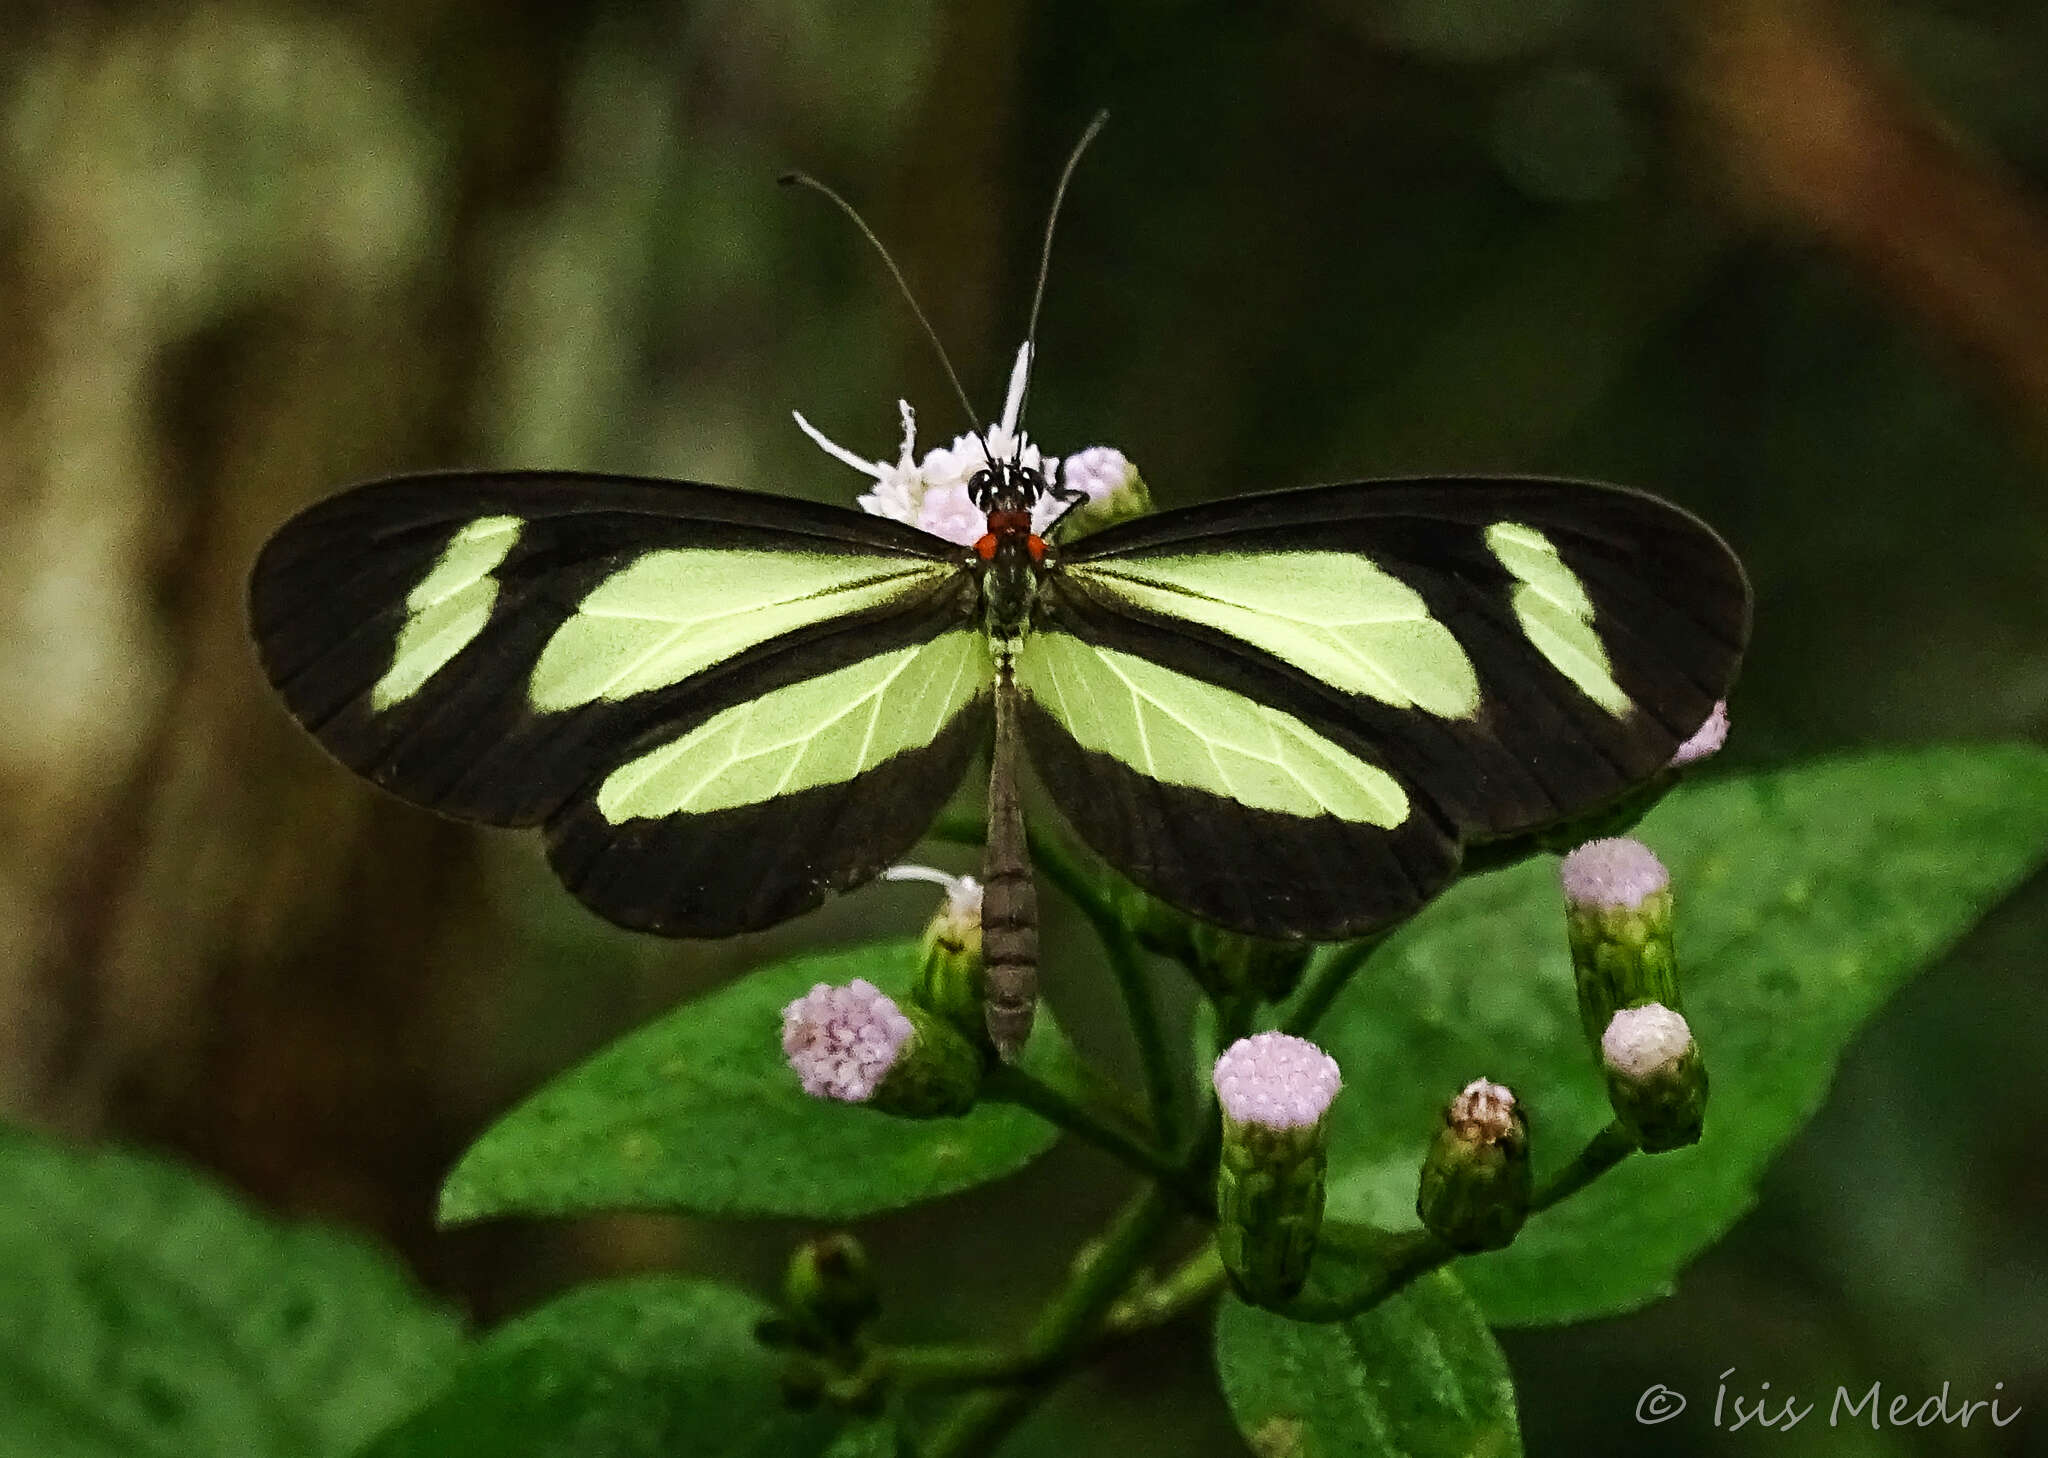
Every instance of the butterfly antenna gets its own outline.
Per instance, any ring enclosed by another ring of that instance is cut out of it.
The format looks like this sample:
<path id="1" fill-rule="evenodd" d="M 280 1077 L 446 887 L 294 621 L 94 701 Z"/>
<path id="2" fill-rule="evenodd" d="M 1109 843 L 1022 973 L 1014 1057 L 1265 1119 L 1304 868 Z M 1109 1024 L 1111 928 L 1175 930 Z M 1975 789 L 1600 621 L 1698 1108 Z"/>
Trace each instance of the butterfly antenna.
<path id="1" fill-rule="evenodd" d="M 1059 178 L 1045 227 L 1039 264 L 1027 329 L 1026 354 L 1026 374 L 1018 411 L 1018 437 L 1020 454 L 1024 420 L 1035 368 L 1035 346 L 1036 332 L 1047 280 L 1056 226 L 1068 186 L 1081 158 L 1107 121 L 1109 113 L 1104 108 L 1096 113 L 1069 154 Z"/>
<path id="2" fill-rule="evenodd" d="M 880 256 L 935 352 L 967 418 L 969 431 L 982 441 L 985 458 L 992 459 L 977 416 L 938 334 L 912 292 L 904 275 L 883 243 L 854 206 L 831 187 L 802 171 L 791 171 L 778 178 L 780 185 L 804 187 L 819 193 L 840 209 L 853 223 Z"/>

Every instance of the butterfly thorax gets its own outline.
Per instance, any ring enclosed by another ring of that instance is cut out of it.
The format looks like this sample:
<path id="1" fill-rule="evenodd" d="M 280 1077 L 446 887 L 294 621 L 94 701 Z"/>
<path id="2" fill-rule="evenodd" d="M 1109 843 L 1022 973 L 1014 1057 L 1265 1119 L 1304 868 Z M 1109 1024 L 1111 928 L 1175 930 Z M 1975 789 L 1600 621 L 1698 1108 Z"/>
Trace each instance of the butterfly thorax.
<path id="1" fill-rule="evenodd" d="M 991 638 L 1002 644 L 1019 640 L 1026 631 L 1046 555 L 1046 543 L 1032 528 L 1033 507 L 1049 490 L 1043 473 L 1014 463 L 1000 463 L 978 472 L 969 485 L 970 500 L 987 515 L 987 530 L 974 544 L 973 561 L 981 576 L 985 624 Z"/>

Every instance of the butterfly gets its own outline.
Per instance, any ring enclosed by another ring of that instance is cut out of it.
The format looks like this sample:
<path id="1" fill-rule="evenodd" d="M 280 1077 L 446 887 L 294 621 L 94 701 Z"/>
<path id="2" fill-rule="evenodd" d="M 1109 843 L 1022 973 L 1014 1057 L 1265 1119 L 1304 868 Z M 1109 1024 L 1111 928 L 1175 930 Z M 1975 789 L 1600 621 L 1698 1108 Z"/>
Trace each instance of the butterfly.
<path id="1" fill-rule="evenodd" d="M 1102 860 L 1158 898 L 1206 921 L 1262 938 L 1329 940 L 1362 936 L 1410 915 L 1455 876 L 1466 850 L 1577 819 L 1653 780 L 1728 694 L 1749 634 L 1751 596 L 1738 559 L 1712 530 L 1674 505 L 1620 486 L 1530 477 L 1400 478 L 1277 491 L 1148 514 L 1088 532 L 1074 491 L 1022 448 L 978 440 L 962 542 L 878 515 L 703 484 L 572 472 L 464 472 L 400 477 L 359 486 L 304 510 L 269 539 L 251 575 L 251 618 L 263 668 L 290 712 L 348 767 L 409 801 L 462 819 L 541 829 L 554 872 L 588 907 L 623 926 L 672 936 L 721 937 L 773 926 L 872 879 L 919 841 L 981 753 L 991 762 L 983 915 L 988 1034 L 1006 1058 L 1022 1047 L 1035 1004 L 1036 918 L 1018 777 L 1027 758 L 1056 809 Z M 1029 387 L 1026 343 L 1007 415 Z"/>
<path id="2" fill-rule="evenodd" d="M 991 838 L 1010 842 L 983 878 L 990 974 L 1033 955 L 1009 933 L 1023 864 L 1016 769 L 1025 756 L 1079 838 L 1140 887 L 1199 918 L 1255 936 L 1325 940 L 1359 936 L 1409 915 L 1455 875 L 1464 847 L 1585 815 L 1655 776 L 1728 693 L 1748 635 L 1749 592 L 1737 558 L 1707 526 L 1655 497 L 1600 483 L 1511 477 L 1381 480 L 1252 495 L 1143 516 L 1065 542 L 1032 530 L 1032 507 L 1055 487 L 1041 471 L 1003 460 L 981 470 L 971 488 L 988 529 L 966 547 L 854 510 L 697 484 L 555 471 L 406 476 L 348 490 L 294 517 L 262 549 L 251 580 L 251 616 L 264 670 L 294 716 L 349 768 L 410 801 L 463 819 L 543 829 L 553 870 L 586 905 L 620 925 L 670 935 L 716 938 L 775 925 L 876 876 L 921 838 L 977 756 L 992 744 Z"/>

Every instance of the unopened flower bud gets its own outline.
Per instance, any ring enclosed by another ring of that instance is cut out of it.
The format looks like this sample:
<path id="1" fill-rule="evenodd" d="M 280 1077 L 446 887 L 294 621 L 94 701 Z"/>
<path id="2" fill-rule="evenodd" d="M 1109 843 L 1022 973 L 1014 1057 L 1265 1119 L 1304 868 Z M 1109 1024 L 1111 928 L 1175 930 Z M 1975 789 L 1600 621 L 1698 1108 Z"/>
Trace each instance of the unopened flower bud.
<path id="1" fill-rule="evenodd" d="M 1217 1193 L 1219 1254 L 1236 1290 L 1251 1304 L 1270 1306 L 1286 1301 L 1303 1287 L 1315 1249 L 1324 1206 L 1328 1109 L 1342 1085 L 1337 1062 L 1311 1042 L 1278 1032 L 1264 1032 L 1237 1041 L 1218 1058 L 1212 1074 L 1224 1124 Z"/>
<path id="2" fill-rule="evenodd" d="M 1600 1047 L 1611 1102 L 1617 1117 L 1645 1152 L 1660 1152 L 1696 1143 L 1701 1134 L 1708 1091 L 1706 1069 L 1685 1017 L 1665 1006 L 1654 1003 L 1618 1011 L 1605 1031 Z"/>
<path id="3" fill-rule="evenodd" d="M 984 1008 L 984 963 L 982 943 L 982 887 L 973 875 L 954 876 L 922 865 L 897 865 L 884 872 L 885 879 L 896 881 L 921 881 L 943 887 L 946 898 L 925 929 L 920 952 L 920 968 L 914 1001 L 947 1023 L 980 1050 L 992 1056 L 994 1051 L 987 1035 Z"/>
<path id="4" fill-rule="evenodd" d="M 1527 1123 L 1515 1095 L 1507 1087 L 1478 1078 L 1451 1099 L 1422 1170 L 1416 1210 L 1425 1228 L 1457 1252 L 1473 1252 L 1503 1248 L 1514 1239 L 1528 1213 L 1532 1184 Z"/>
<path id="5" fill-rule="evenodd" d="M 1147 487 L 1134 464 L 1114 447 L 1096 446 L 1073 453 L 1063 463 L 1060 482 L 1067 491 L 1084 493 L 1088 500 L 1076 506 L 1064 517 L 1059 536 L 1067 541 L 1152 511 L 1152 504 Z"/>
<path id="6" fill-rule="evenodd" d="M 822 983 L 784 1009 L 782 1042 L 784 1050 L 806 1093 L 817 1097 L 867 1105 L 908 1118 L 964 1114 L 973 1105 L 984 1070 L 979 1052 L 945 1021 L 921 1007 L 902 1008 L 863 978 L 841 988 Z"/>
<path id="7" fill-rule="evenodd" d="M 1717 702 L 1706 721 L 1673 754 L 1668 767 L 1675 770 L 1712 756 L 1723 747 L 1729 730 L 1729 723 L 1726 700 Z"/>
<path id="8" fill-rule="evenodd" d="M 801 1329 L 808 1329 L 835 1343 L 846 1343 L 879 1312 L 879 1299 L 864 1248 L 852 1235 L 842 1232 L 813 1239 L 795 1248 L 784 1273 L 783 1298 L 790 1320 Z"/>
<path id="9" fill-rule="evenodd" d="M 1628 837 L 1591 841 L 1568 854 L 1559 866 L 1566 906 L 1567 924 L 1583 1027 L 1590 1046 L 1596 1050 L 1616 1010 L 1655 1002 L 1674 1009 L 1680 1006 L 1672 932 L 1673 902 L 1669 873 L 1647 846 Z"/>

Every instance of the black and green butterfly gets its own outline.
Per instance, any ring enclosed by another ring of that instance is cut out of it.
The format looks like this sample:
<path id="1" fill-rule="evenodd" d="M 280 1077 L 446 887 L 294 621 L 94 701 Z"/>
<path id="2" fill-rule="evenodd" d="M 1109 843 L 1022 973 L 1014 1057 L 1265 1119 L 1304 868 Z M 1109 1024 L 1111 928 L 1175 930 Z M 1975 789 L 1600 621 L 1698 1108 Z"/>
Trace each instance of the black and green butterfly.
<path id="1" fill-rule="evenodd" d="M 463 819 L 542 828 L 555 872 L 593 910 L 622 925 L 672 936 L 719 937 L 771 926 L 874 878 L 922 837 L 975 758 L 994 744 L 986 925 L 993 1037 L 1008 1054 L 1028 1029 L 1035 942 L 1012 761 L 1026 753 L 1053 804 L 1101 858 L 1155 896 L 1204 920 L 1265 938 L 1349 939 L 1409 915 L 1454 876 L 1465 848 L 1588 814 L 1657 775 L 1730 690 L 1749 631 L 1749 591 L 1736 557 L 1706 525 L 1656 498 L 1608 485 L 1521 477 L 1384 480 L 1254 495 L 1140 517 L 1067 542 L 1033 535 L 1029 508 L 1055 486 L 1020 463 L 997 463 L 972 488 L 989 534 L 965 548 L 875 515 L 689 483 L 565 473 L 446 474 L 373 482 L 311 507 L 276 533 L 254 568 L 251 611 L 264 668 L 294 715 L 348 766 L 406 799 Z"/>

